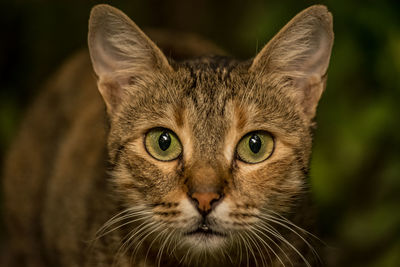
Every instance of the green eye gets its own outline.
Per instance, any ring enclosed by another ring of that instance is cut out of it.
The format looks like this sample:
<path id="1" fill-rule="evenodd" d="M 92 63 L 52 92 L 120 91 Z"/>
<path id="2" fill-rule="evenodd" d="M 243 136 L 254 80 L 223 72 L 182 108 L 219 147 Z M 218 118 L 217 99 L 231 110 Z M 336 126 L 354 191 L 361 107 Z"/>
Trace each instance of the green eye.
<path id="1" fill-rule="evenodd" d="M 145 146 L 148 153 L 155 158 L 161 161 L 171 161 L 177 158 L 181 154 L 182 150 L 182 146 L 178 138 L 175 133 L 170 130 L 163 128 L 154 128 L 147 133 L 145 137 Z"/>
<path id="2" fill-rule="evenodd" d="M 239 159 L 247 163 L 258 163 L 263 161 L 270 157 L 274 149 L 274 140 L 272 136 L 268 132 L 262 131 L 254 131 L 256 132 L 251 132 L 244 136 L 239 142 L 237 146 L 237 154 Z"/>

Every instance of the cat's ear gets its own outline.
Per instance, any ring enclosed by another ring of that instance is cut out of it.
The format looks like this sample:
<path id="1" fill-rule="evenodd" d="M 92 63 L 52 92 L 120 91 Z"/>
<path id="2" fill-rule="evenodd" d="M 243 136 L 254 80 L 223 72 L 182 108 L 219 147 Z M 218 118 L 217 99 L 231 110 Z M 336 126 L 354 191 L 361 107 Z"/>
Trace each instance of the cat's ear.
<path id="1" fill-rule="evenodd" d="M 295 16 L 259 53 L 254 59 L 249 71 L 259 75 L 268 74 L 272 73 L 276 77 L 280 77 L 280 81 L 290 81 L 289 92 L 301 106 L 306 116 L 310 119 L 314 117 L 317 104 L 325 87 L 326 75 L 327 70 L 334 38 L 332 26 L 332 17 L 325 6 L 317 5 L 312 6 Z"/>
<path id="2" fill-rule="evenodd" d="M 121 11 L 108 5 L 102 4 L 94 7 L 91 12 L 89 22 L 88 44 L 91 59 L 94 70 L 98 77 L 98 88 L 107 106 L 108 111 L 111 112 L 119 105 L 123 97 L 123 89 L 132 77 L 157 70 L 164 71 L 171 71 L 172 69 L 166 57 L 161 51 L 138 27 L 134 22 Z"/>

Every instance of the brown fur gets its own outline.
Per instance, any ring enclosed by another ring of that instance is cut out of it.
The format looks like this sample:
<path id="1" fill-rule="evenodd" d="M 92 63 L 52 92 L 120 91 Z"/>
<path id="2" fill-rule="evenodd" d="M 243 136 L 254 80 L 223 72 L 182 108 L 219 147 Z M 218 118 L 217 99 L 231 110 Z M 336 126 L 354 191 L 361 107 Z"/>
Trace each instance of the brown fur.
<path id="1" fill-rule="evenodd" d="M 106 5 L 99 5 L 92 12 L 89 31 L 89 47 L 92 61 L 98 80 L 99 95 L 86 53 L 81 53 L 67 63 L 49 84 L 29 111 L 5 164 L 6 218 L 10 236 L 7 266 L 175 266 L 179 265 L 220 266 L 276 266 L 283 265 L 305 266 L 307 261 L 313 266 L 319 263 L 309 245 L 313 238 L 299 227 L 310 229 L 307 177 L 312 141 L 312 127 L 317 103 L 325 86 L 326 74 L 333 38 L 331 17 L 324 6 L 314 6 L 299 14 L 251 61 L 241 62 L 223 56 L 205 56 L 182 61 L 167 59 L 158 47 L 122 12 Z M 166 162 L 159 161 L 147 153 L 143 139 L 148 130 L 157 127 L 167 128 L 176 133 L 182 143 L 183 153 L 178 159 Z M 271 158 L 256 164 L 249 164 L 238 160 L 235 150 L 240 139 L 250 131 L 268 131 L 274 138 L 275 146 Z M 205 224 L 218 235 L 192 237 L 188 234 Z M 205 211 L 210 212 L 204 217 L 200 214 Z"/>

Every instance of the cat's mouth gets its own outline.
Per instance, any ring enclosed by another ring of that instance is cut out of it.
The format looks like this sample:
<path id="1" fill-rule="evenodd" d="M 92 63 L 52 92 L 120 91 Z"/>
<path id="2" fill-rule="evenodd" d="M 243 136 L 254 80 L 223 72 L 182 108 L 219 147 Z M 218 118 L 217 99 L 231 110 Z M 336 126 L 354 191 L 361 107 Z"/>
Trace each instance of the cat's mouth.
<path id="1" fill-rule="evenodd" d="M 207 224 L 203 224 L 194 230 L 186 233 L 186 235 L 191 236 L 208 237 L 226 237 L 226 234 L 216 231 L 212 229 Z"/>

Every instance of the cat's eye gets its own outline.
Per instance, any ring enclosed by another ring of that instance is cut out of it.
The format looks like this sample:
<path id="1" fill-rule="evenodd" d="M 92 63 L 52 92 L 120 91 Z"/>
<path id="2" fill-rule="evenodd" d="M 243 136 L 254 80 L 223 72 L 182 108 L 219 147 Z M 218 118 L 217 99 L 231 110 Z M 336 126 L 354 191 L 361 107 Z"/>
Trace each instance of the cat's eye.
<path id="1" fill-rule="evenodd" d="M 256 132 L 251 132 L 245 135 L 239 142 L 236 149 L 238 158 L 242 161 L 249 163 L 257 163 L 261 162 L 265 160 L 271 156 L 274 149 L 274 140 L 271 134 L 265 131 L 254 131 Z"/>
<path id="2" fill-rule="evenodd" d="M 145 137 L 145 146 L 148 153 L 152 156 L 158 160 L 163 161 L 171 161 L 179 157 L 182 152 L 182 146 L 178 138 L 175 133 L 170 130 L 163 128 L 154 128 L 147 133 Z"/>

